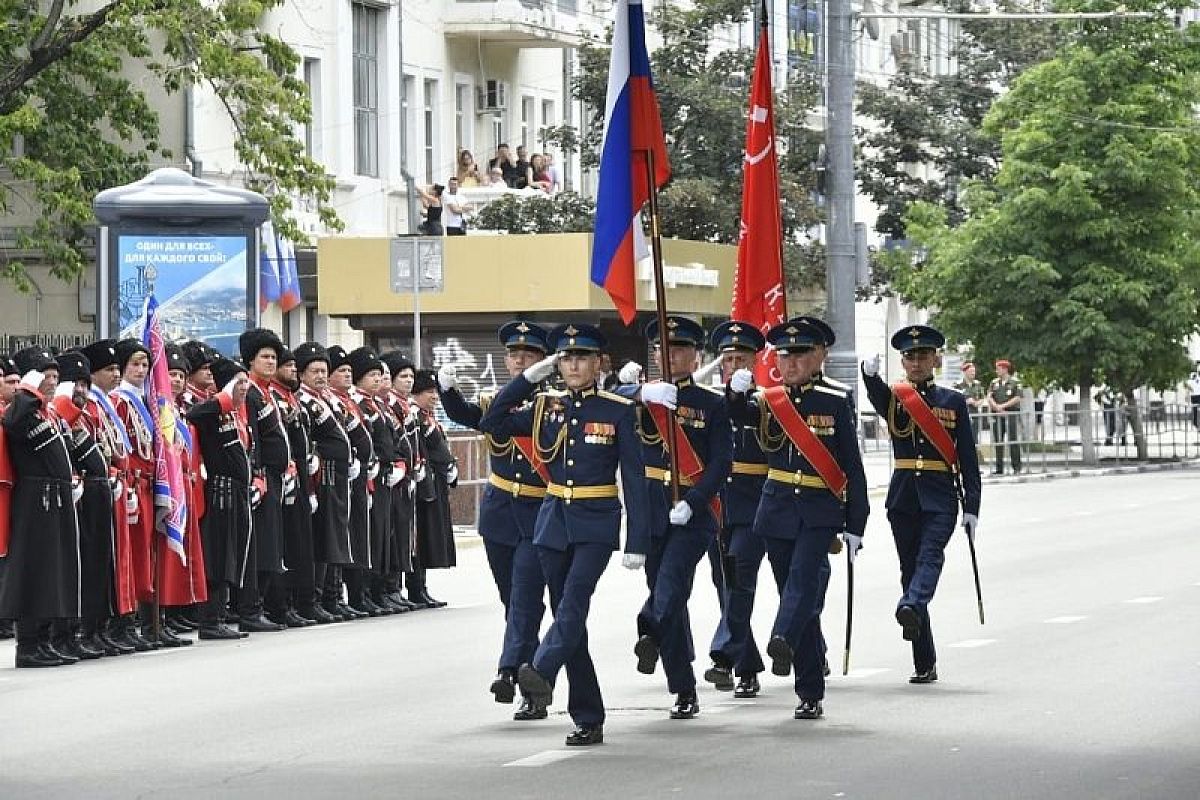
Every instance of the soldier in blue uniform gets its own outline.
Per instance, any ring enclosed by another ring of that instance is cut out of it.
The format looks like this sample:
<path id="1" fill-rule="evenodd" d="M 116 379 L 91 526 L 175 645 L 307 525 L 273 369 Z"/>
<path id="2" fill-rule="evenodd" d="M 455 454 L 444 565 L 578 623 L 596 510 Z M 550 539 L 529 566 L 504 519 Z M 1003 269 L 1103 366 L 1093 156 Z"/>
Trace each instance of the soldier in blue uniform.
<path id="1" fill-rule="evenodd" d="M 515 694 L 518 667 L 534 658 L 544 609 L 545 582 L 533 542 L 537 514 L 547 493 L 545 481 L 533 463 L 532 440 L 514 436 L 505 437 L 484 434 L 489 453 L 490 473 L 480 506 L 478 526 L 494 581 L 505 609 L 506 628 L 498 672 L 489 689 L 499 703 L 513 703 Z M 506 347 L 505 366 L 513 380 L 547 355 L 546 330 L 537 324 L 518 319 L 499 327 L 499 341 Z M 457 387 L 457 370 L 452 364 L 439 369 L 438 380 L 442 407 L 451 421 L 478 430 L 484 413 L 496 397 L 494 391 L 480 392 L 477 402 L 468 402 Z M 519 721 L 546 718 L 546 709 L 536 707 L 525 697 L 513 718 Z"/>
<path id="2" fill-rule="evenodd" d="M 748 397 L 754 379 L 750 370 L 737 370 L 730 380 L 731 413 L 736 423 L 758 422 L 760 443 L 767 454 L 768 472 L 753 529 L 762 538 L 781 597 L 767 650 L 774 674 L 785 675 L 795 669 L 795 689 L 800 701 L 793 716 L 798 719 L 815 719 L 823 716 L 824 681 L 824 649 L 819 623 L 829 571 L 829 546 L 841 531 L 853 557 L 860 546 L 869 511 L 865 481 L 854 421 L 845 393 L 814 381 L 826 352 L 828 334 L 822 327 L 803 320 L 790 320 L 768 330 L 767 341 L 776 348 L 783 386 L 758 391 Z"/>
<path id="3" fill-rule="evenodd" d="M 549 588 L 554 620 L 529 663 L 521 665 L 517 676 L 522 691 L 538 709 L 549 705 L 558 671 L 565 665 L 570 686 L 568 709 L 577 727 L 566 739 L 567 746 L 595 745 L 603 741 L 604 704 L 587 643 L 587 617 L 594 589 L 619 544 L 622 516 L 626 525 L 626 553 L 622 563 L 633 570 L 644 566 L 650 543 L 648 502 L 633 402 L 597 388 L 596 379 L 605 338 L 596 326 L 570 323 L 553 329 L 547 339 L 554 354 L 526 369 L 499 392 L 480 421 L 480 429 L 496 437 L 532 436 L 537 456 L 549 467 L 551 479 L 534 527 L 534 545 Z M 538 385 L 551 376 L 556 364 L 567 388 L 561 391 L 538 391 Z M 626 507 L 619 502 L 616 475 L 619 468 Z"/>
<path id="4" fill-rule="evenodd" d="M 960 392 L 935 385 L 932 372 L 941 364 L 939 352 L 946 338 L 932 326 L 913 325 L 894 333 L 890 344 L 901 352 L 906 381 L 890 388 L 879 376 L 879 356 L 865 360 L 861 366 L 868 397 L 880 417 L 887 420 L 895 459 L 886 505 L 901 566 L 902 595 L 895 614 L 905 639 L 911 641 L 915 671 L 909 682 L 923 684 L 937 681 L 936 654 L 928 613 L 944 561 L 944 551 L 956 524 L 960 499 L 964 513 L 963 526 L 973 539 L 978 521 L 981 493 L 981 479 L 966 399 Z M 946 449 L 952 446 L 952 453 L 944 453 L 919 419 L 909 413 L 903 399 L 905 391 L 917 409 L 928 408 L 930 423 L 936 422 L 949 439 L 935 433 Z"/>
<path id="5" fill-rule="evenodd" d="M 724 396 L 720 391 L 696 384 L 692 378 L 698 354 L 707 338 L 702 326 L 688 318 L 671 315 L 667 319 L 670 364 L 660 363 L 660 369 L 671 380 L 618 387 L 619 394 L 640 400 L 638 415 L 650 508 L 652 545 L 645 568 L 650 595 L 638 616 L 638 639 L 634 648 L 639 673 L 652 674 L 661 655 L 669 691 L 677 696 L 669 715 L 673 719 L 691 719 L 700 712 L 693 669 L 694 650 L 687 606 L 697 566 L 718 533 L 720 504 L 713 502 L 729 475 L 733 458 L 733 439 Z M 680 453 L 670 453 L 666 431 L 659 428 L 673 420 L 683 434 L 676 443 Z M 656 345 L 661 339 L 657 319 L 646 326 L 646 338 Z M 679 474 L 681 497 L 672 498 L 671 469 Z"/>
<path id="6" fill-rule="evenodd" d="M 755 599 L 757 578 L 765 552 L 763 540 L 753 532 L 753 524 L 768 470 L 767 461 L 757 437 L 757 424 L 744 423 L 733 426 L 733 456 L 732 467 L 721 496 L 724 514 L 723 531 L 727 552 L 732 558 L 736 574 L 722 591 L 722 616 L 709 649 L 713 664 L 703 677 L 721 690 L 733 689 L 735 698 L 754 698 L 761 689 L 758 676 L 765 668 L 751 628 L 751 616 Z M 766 345 L 765 336 L 751 323 L 732 320 L 713 329 L 710 338 L 711 347 L 720 355 L 723 378 L 727 383 L 737 369 L 753 369 L 757 355 Z M 719 558 L 718 542 L 710 544 L 710 559 Z M 738 680 L 735 688 L 733 679 L 735 674 Z"/>

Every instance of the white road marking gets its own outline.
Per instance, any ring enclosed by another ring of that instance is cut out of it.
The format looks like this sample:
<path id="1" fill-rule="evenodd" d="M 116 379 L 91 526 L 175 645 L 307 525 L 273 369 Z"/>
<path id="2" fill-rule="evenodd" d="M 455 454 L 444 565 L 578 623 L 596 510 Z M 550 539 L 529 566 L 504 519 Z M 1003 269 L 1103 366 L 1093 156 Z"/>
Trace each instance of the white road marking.
<path id="1" fill-rule="evenodd" d="M 966 649 L 982 647 L 995 643 L 998 640 L 992 639 L 970 639 L 950 644 L 947 646 L 953 648 Z"/>
<path id="2" fill-rule="evenodd" d="M 855 668 L 850 670 L 848 675 L 842 676 L 839 671 L 835 671 L 833 676 L 849 678 L 865 678 L 885 673 L 890 672 L 891 668 Z"/>
<path id="3" fill-rule="evenodd" d="M 548 750 L 504 764 L 505 767 L 540 767 L 580 755 L 583 750 Z"/>
<path id="4" fill-rule="evenodd" d="M 1049 624 L 1070 624 L 1082 621 L 1088 618 L 1085 616 L 1072 616 L 1068 615 L 1051 618 L 1044 620 L 1044 623 Z"/>
<path id="5" fill-rule="evenodd" d="M 1166 598 L 1160 596 L 1140 596 L 1124 601 L 1128 604 L 1149 604 L 1161 601 Z"/>

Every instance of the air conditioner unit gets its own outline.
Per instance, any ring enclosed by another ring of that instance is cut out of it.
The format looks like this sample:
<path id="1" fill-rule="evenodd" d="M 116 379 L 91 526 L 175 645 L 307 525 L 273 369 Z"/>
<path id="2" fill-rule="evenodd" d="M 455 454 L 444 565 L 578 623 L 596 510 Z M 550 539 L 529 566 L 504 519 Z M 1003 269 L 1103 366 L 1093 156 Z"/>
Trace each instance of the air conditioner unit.
<path id="1" fill-rule="evenodd" d="M 478 112 L 483 113 L 507 109 L 507 84 L 503 81 L 492 79 L 486 79 L 483 86 L 477 87 L 477 102 L 476 107 Z"/>

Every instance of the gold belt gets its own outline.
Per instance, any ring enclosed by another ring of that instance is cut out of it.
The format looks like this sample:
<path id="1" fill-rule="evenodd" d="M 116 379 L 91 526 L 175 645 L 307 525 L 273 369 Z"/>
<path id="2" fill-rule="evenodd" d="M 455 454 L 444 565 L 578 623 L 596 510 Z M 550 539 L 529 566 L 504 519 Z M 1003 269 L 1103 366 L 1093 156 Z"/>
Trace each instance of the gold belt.
<path id="1" fill-rule="evenodd" d="M 924 470 L 936 472 L 948 472 L 952 471 L 948 464 L 942 461 L 934 459 L 927 460 L 922 457 L 914 459 L 895 459 L 894 465 L 896 469 L 903 470 Z"/>
<path id="2" fill-rule="evenodd" d="M 554 483 L 549 483 L 546 490 L 551 496 L 562 499 L 569 504 L 573 500 L 601 499 L 618 498 L 618 488 L 616 484 L 604 485 L 576 486 L 566 486 Z"/>
<path id="3" fill-rule="evenodd" d="M 800 486 L 812 488 L 827 488 L 824 480 L 819 476 L 806 474 L 799 472 L 789 472 L 772 468 L 767 471 L 767 479 L 793 486 Z"/>
<path id="4" fill-rule="evenodd" d="M 671 471 L 662 468 L 647 466 L 645 469 L 645 476 L 650 479 L 662 481 L 665 484 L 671 484 Z M 686 476 L 680 475 L 679 480 L 680 485 L 685 486 L 693 486 L 692 480 Z"/>
<path id="5" fill-rule="evenodd" d="M 769 471 L 767 463 L 747 462 L 734 461 L 732 464 L 732 474 L 760 476 L 767 476 Z"/>
<path id="6" fill-rule="evenodd" d="M 543 498 L 546 494 L 546 488 L 538 486 L 529 485 L 505 479 L 493 473 L 489 475 L 488 481 L 493 486 L 515 497 Z"/>

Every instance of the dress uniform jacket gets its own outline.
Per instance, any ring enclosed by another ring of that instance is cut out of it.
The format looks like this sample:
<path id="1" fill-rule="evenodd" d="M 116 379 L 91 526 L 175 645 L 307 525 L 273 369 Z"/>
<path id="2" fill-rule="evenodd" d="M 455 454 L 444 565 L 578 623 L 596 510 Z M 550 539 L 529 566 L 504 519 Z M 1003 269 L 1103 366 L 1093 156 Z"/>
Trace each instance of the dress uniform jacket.
<path id="1" fill-rule="evenodd" d="M 297 399 L 307 414 L 312 445 L 320 461 L 318 472 L 313 477 L 314 489 L 318 502 L 317 509 L 312 518 L 314 557 L 315 562 L 336 565 L 350 565 L 349 513 L 349 490 L 348 471 L 353 454 L 344 419 L 330 403 L 333 395 L 317 392 L 302 384 L 297 393 Z"/>
<path id="2" fill-rule="evenodd" d="M 485 540 L 509 547 L 515 547 L 520 539 L 532 539 L 538 511 L 545 496 L 545 482 L 516 446 L 512 437 L 502 437 L 484 433 L 488 449 L 490 475 L 481 500 L 479 514 L 479 533 Z M 495 398 L 494 392 L 480 392 L 479 403 L 469 403 L 458 389 L 440 392 L 442 406 L 449 418 L 460 425 L 478 430 L 484 413 Z"/>
<path id="3" fill-rule="evenodd" d="M 392 493 L 386 483 L 393 468 L 396 446 L 395 435 L 388 416 L 376 399 L 354 388 L 351 395 L 363 415 L 363 420 L 372 440 L 373 455 L 378 466 L 378 472 L 372 482 L 371 493 L 369 551 L 369 565 L 375 572 L 381 572 L 388 559 L 391 536 L 391 509 Z"/>
<path id="4" fill-rule="evenodd" d="M 3 562 L 3 578 L 0 582 L 0 619 L 41 619 L 74 618 L 80 616 L 79 532 L 72 492 L 72 467 L 67 439 L 62 426 L 40 393 L 20 386 L 2 417 L 7 447 L 15 477 L 11 499 L 8 553 Z"/>
<path id="5" fill-rule="evenodd" d="M 920 511 L 957 514 L 959 501 L 955 475 L 948 471 L 941 455 L 911 418 L 891 389 L 878 375 L 864 377 L 868 398 L 880 417 L 888 421 L 894 455 L 898 468 L 893 471 L 886 503 L 886 508 L 913 513 Z M 927 381 L 914 387 L 955 442 L 963 495 L 962 505 L 966 513 L 979 514 L 981 479 L 966 399 L 962 393 Z M 927 463 L 931 468 L 921 469 Z"/>
<path id="6" fill-rule="evenodd" d="M 749 398 L 734 393 L 732 403 L 733 418 L 742 423 L 757 421 L 760 438 L 770 469 L 789 474 L 794 479 L 788 483 L 767 478 L 753 528 L 759 535 L 793 539 L 802 526 L 843 529 L 853 534 L 863 535 L 869 511 L 865 478 L 853 417 L 844 392 L 811 382 L 799 387 L 787 387 L 787 395 L 809 426 L 830 452 L 846 475 L 848 481 L 845 499 L 837 497 L 821 483 L 817 471 L 788 438 L 760 391 Z"/>
<path id="7" fill-rule="evenodd" d="M 283 478 L 289 468 L 291 457 L 288 439 L 279 410 L 270 391 L 270 383 L 253 378 L 245 400 L 252 440 L 252 460 L 257 474 L 265 479 L 267 490 L 261 501 L 253 510 L 254 530 L 253 535 L 257 569 L 262 572 L 283 572 L 284 543 L 282 515 Z"/>
<path id="8" fill-rule="evenodd" d="M 651 524 L 642 450 L 637 437 L 634 403 L 619 395 L 591 388 L 579 392 L 550 390 L 539 392 L 533 404 L 524 402 L 536 393 L 538 387 L 519 375 L 500 391 L 481 419 L 480 428 L 497 437 L 532 434 L 539 454 L 543 456 L 559 494 L 596 486 L 613 486 L 612 497 L 573 499 L 548 494 L 539 512 L 533 540 L 537 545 L 561 551 L 578 542 L 603 543 L 615 550 L 619 547 L 622 506 L 615 493 L 615 476 L 620 471 L 625 503 L 626 553 L 649 553 Z"/>
<path id="9" fill-rule="evenodd" d="M 114 613 L 120 615 L 131 613 L 136 606 L 136 595 L 133 578 L 132 557 L 132 544 L 125 497 L 130 490 L 128 471 L 129 444 L 121 420 L 107 395 L 94 386 L 84 412 L 92 421 L 97 443 L 108 465 L 110 478 L 118 483 L 120 494 L 112 504 L 113 546 L 111 579 L 113 583 Z"/>
<path id="10" fill-rule="evenodd" d="M 205 483 L 205 512 L 201 525 L 207 580 L 211 583 L 241 586 L 245 576 L 251 542 L 250 484 L 253 476 L 249 450 L 251 440 L 247 422 L 242 417 L 242 410 L 234 409 L 232 399 L 224 393 L 220 393 L 192 407 L 186 416 L 198 432 L 198 444 L 207 476 Z"/>
<path id="11" fill-rule="evenodd" d="M 313 567 L 313 546 L 312 511 L 309 499 L 314 492 L 308 466 L 310 455 L 314 452 L 310 438 L 308 412 L 290 388 L 273 381 L 270 390 L 280 414 L 280 418 L 288 440 L 290 453 L 295 467 L 296 488 L 289 497 L 285 497 L 282 511 L 285 563 L 289 570 L 296 569 L 305 570 L 311 576 Z"/>
<path id="12" fill-rule="evenodd" d="M 414 522 L 415 495 L 416 483 L 414 473 L 423 460 L 421 452 L 419 425 L 415 414 L 409 412 L 412 407 L 408 401 L 395 392 L 389 392 L 388 405 L 397 423 L 396 460 L 404 465 L 406 477 L 393 488 L 392 503 L 392 524 L 396 543 L 387 571 L 391 574 L 412 572 L 414 568 L 413 559 L 415 545 Z"/>
<path id="13" fill-rule="evenodd" d="M 108 461 L 97 441 L 95 422 L 87 413 L 79 415 L 67 434 L 73 467 L 83 484 L 83 493 L 77 508 L 80 542 L 80 569 L 81 617 L 92 620 L 113 616 L 115 604 L 113 574 L 114 519 L 113 510 L 113 484 L 110 479 Z"/>
<path id="14" fill-rule="evenodd" d="M 137 497 L 137 509 L 129 519 L 132 567 L 135 591 L 139 601 L 150 602 L 153 592 L 151 561 L 151 549 L 154 539 L 154 516 L 153 483 L 155 471 L 151 425 L 152 417 L 145 404 L 142 388 L 123 381 L 112 395 L 112 401 L 124 425 L 132 446 L 128 457 L 127 480 Z"/>
<path id="15" fill-rule="evenodd" d="M 415 517 L 417 539 L 416 546 L 418 565 L 423 568 L 448 568 L 456 565 L 456 554 L 449 500 L 448 471 L 455 461 L 443 428 L 431 414 L 419 410 L 418 417 L 422 447 L 425 457 L 427 470 L 425 478 L 415 491 L 417 499 Z"/>
<path id="16" fill-rule="evenodd" d="M 353 456 L 360 464 L 360 474 L 350 483 L 349 496 L 349 565 L 366 569 L 370 563 L 369 473 L 375 462 L 370 432 L 364 421 L 362 412 L 347 392 L 331 391 L 326 398 L 341 421 L 350 443 Z"/>

